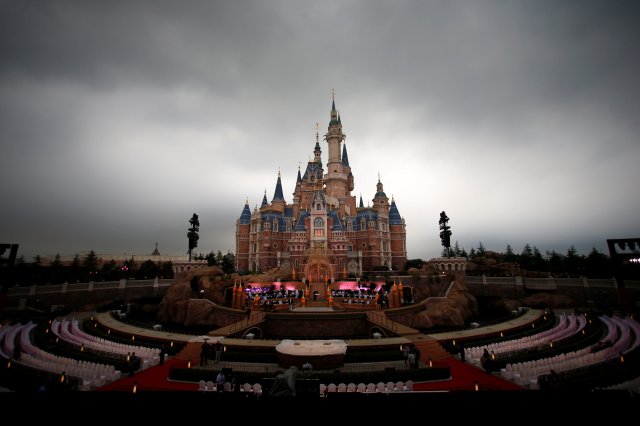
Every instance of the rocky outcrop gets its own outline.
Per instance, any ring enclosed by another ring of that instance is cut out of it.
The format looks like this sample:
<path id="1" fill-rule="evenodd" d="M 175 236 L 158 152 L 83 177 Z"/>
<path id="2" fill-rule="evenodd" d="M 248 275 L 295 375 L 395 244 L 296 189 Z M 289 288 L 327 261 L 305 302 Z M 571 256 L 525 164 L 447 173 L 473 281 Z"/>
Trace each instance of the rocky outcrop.
<path id="1" fill-rule="evenodd" d="M 224 289 L 234 283 L 222 279 L 224 272 L 216 266 L 206 268 L 196 269 L 182 272 L 176 275 L 175 281 L 167 290 L 159 307 L 157 317 L 158 321 L 163 322 L 172 322 L 185 324 L 185 321 L 188 317 L 188 307 L 190 299 L 204 296 L 215 303 L 222 303 L 224 300 Z M 196 279 L 195 288 L 191 285 L 194 278 Z M 203 293 L 199 293 L 202 289 Z"/>
<path id="2" fill-rule="evenodd" d="M 446 297 L 430 298 L 423 303 L 425 310 L 416 310 L 404 313 L 395 314 L 391 311 L 387 316 L 392 319 L 403 324 L 416 328 L 428 328 L 438 326 L 459 326 L 464 325 L 466 320 L 477 314 L 478 306 L 476 299 L 467 289 L 464 283 L 464 274 L 452 274 L 442 279 L 449 282 L 453 280 L 453 284 Z"/>

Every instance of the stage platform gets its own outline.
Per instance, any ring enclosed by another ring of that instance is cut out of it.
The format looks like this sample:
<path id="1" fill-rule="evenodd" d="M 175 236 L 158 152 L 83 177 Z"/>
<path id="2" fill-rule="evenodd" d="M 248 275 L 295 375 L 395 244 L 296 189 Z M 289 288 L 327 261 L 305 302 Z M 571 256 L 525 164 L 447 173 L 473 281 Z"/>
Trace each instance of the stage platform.
<path id="1" fill-rule="evenodd" d="M 332 307 L 313 306 L 309 307 L 295 307 L 292 312 L 334 312 L 334 310 Z"/>

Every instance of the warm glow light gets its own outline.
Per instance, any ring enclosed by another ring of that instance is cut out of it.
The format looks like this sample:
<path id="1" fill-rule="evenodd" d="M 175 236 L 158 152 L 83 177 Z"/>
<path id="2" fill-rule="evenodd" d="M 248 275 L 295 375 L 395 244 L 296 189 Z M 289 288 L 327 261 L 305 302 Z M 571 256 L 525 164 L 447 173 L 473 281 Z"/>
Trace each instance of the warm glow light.
<path id="1" fill-rule="evenodd" d="M 132 394 L 136 394 L 137 392 L 137 382 L 135 382 L 133 388 L 132 392 L 134 393 Z"/>
<path id="2" fill-rule="evenodd" d="M 57 344 L 59 341 L 59 337 L 56 337 L 56 340 L 55 340 Z"/>
<path id="3" fill-rule="evenodd" d="M 500 334 L 501 338 L 505 337 L 504 336 L 502 331 Z"/>
<path id="4" fill-rule="evenodd" d="M 624 363 L 624 357 L 621 353 L 620 358 L 620 362 L 623 363 Z"/>
<path id="5" fill-rule="evenodd" d="M 8 360 L 7 364 L 7 368 L 11 368 L 12 362 L 11 360 Z"/>
<path id="6" fill-rule="evenodd" d="M 429 367 L 433 367 L 433 363 L 431 358 L 429 358 Z"/>
<path id="7" fill-rule="evenodd" d="M 479 391 L 479 385 L 477 381 L 475 382 L 474 383 L 474 387 L 475 391 Z"/>
<path id="8" fill-rule="evenodd" d="M 535 323 L 532 323 L 532 328 L 535 328 Z"/>
<path id="9" fill-rule="evenodd" d="M 110 334 L 110 330 L 109 328 L 107 333 L 108 333 L 109 336 Z"/>
<path id="10" fill-rule="evenodd" d="M 583 328 L 582 333 L 584 336 L 586 333 L 586 332 Z"/>
<path id="11" fill-rule="evenodd" d="M 189 368 L 190 370 L 191 366 L 191 361 L 190 358 L 187 364 L 187 368 Z"/>
<path id="12" fill-rule="evenodd" d="M 172 341 L 171 340 L 170 347 L 173 347 L 174 346 L 174 342 Z"/>
<path id="13" fill-rule="evenodd" d="M 550 348 L 553 348 L 553 342 L 548 343 L 550 344 Z"/>
<path id="14" fill-rule="evenodd" d="M 135 335 L 132 335 L 132 336 L 131 340 L 134 341 L 135 339 Z"/>
<path id="15" fill-rule="evenodd" d="M 45 330 L 45 334 L 48 334 L 49 330 L 47 327 Z"/>
<path id="16" fill-rule="evenodd" d="M 453 346 L 457 345 L 456 344 L 455 338 L 452 342 Z"/>

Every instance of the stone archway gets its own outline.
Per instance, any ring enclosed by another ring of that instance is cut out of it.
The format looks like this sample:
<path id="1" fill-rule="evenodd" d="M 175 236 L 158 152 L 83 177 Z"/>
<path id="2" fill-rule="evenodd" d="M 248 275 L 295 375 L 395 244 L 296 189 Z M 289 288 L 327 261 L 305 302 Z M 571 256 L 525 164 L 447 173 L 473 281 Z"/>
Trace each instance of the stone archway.
<path id="1" fill-rule="evenodd" d="M 327 284 L 336 277 L 336 259 L 331 250 L 320 244 L 316 244 L 305 252 L 304 265 L 304 274 L 308 282 L 309 298 L 311 302 L 316 301 L 328 302 L 327 291 Z M 317 297 L 313 298 L 316 293 Z"/>

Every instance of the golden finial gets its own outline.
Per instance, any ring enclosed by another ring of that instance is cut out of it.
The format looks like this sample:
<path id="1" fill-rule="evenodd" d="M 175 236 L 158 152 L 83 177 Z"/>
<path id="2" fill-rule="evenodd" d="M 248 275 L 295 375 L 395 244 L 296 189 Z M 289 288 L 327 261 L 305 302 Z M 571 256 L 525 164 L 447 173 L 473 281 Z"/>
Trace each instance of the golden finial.
<path id="1" fill-rule="evenodd" d="M 320 124 L 316 123 L 316 143 L 319 144 L 319 125 Z"/>
<path id="2" fill-rule="evenodd" d="M 335 98 L 335 90 L 336 89 L 332 88 L 332 99 L 334 102 Z"/>
<path id="3" fill-rule="evenodd" d="M 380 172 L 378 172 L 378 182 L 380 182 L 381 181 L 380 176 Z"/>
<path id="4" fill-rule="evenodd" d="M 279 166 L 278 169 L 278 177 L 281 177 L 280 168 Z"/>

